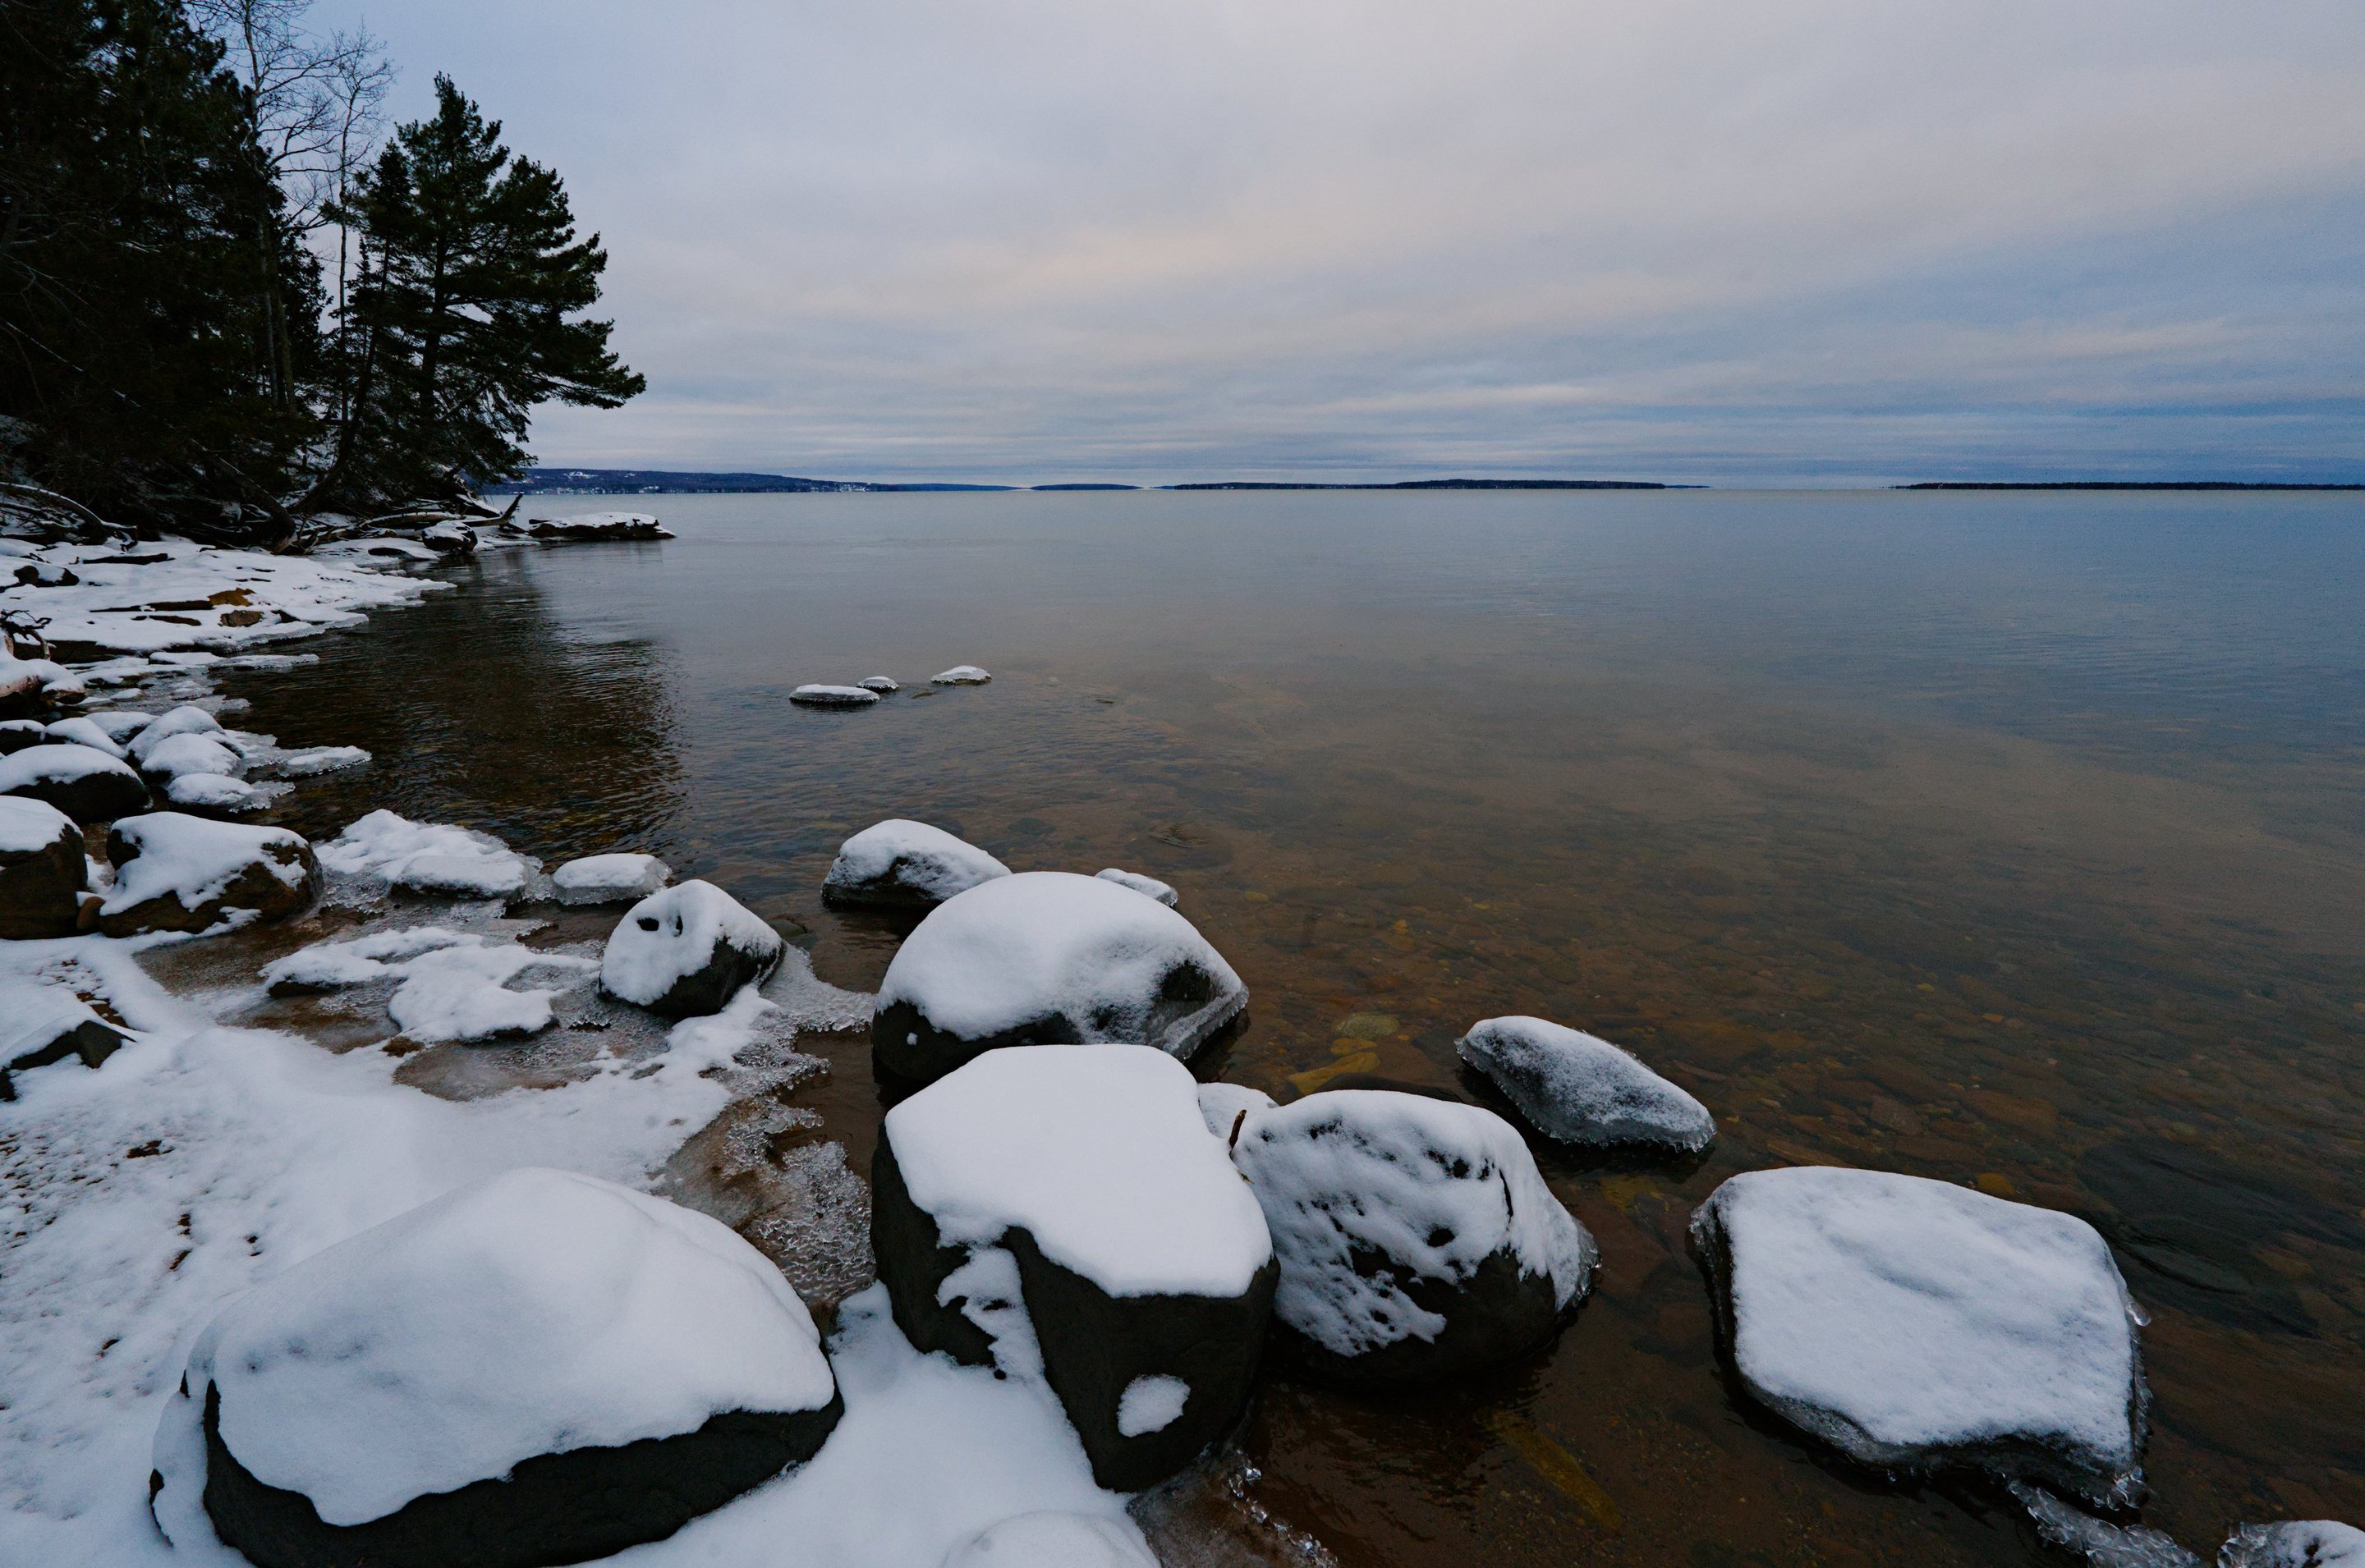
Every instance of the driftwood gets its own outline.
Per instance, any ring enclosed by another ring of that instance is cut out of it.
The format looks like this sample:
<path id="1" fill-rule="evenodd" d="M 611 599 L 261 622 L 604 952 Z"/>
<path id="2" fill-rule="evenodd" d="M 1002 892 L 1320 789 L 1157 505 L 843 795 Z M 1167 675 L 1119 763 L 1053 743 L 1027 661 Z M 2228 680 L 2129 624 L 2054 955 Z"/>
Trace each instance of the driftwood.
<path id="1" fill-rule="evenodd" d="M 0 519 L 76 543 L 101 543 L 115 536 L 131 537 L 130 531 L 109 523 L 83 504 L 59 493 L 28 484 L 0 481 Z"/>

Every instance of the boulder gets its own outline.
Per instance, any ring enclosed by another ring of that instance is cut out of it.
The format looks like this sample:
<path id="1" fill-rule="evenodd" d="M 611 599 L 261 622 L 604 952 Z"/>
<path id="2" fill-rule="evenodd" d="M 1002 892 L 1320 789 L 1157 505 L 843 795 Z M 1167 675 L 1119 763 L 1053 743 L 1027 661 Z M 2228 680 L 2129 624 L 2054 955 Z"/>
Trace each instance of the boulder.
<path id="1" fill-rule="evenodd" d="M 805 684 L 796 688 L 790 693 L 790 700 L 800 705 L 826 708 L 859 708 L 873 705 L 881 700 L 880 693 L 860 687 L 822 684 Z"/>
<path id="2" fill-rule="evenodd" d="M 1048 1511 L 1020 1515 L 995 1523 L 954 1550 L 946 1559 L 942 1568 L 1160 1568 L 1138 1528 L 1126 1518 Z"/>
<path id="3" fill-rule="evenodd" d="M 373 761 L 373 754 L 362 747 L 351 745 L 323 745 L 279 752 L 270 758 L 270 770 L 281 778 L 297 778 L 311 777 L 366 765 Z"/>
<path id="4" fill-rule="evenodd" d="M 2217 1568 L 2365 1568 L 2365 1531 L 2337 1521 L 2316 1520 L 2241 1525 L 2220 1549 Z"/>
<path id="5" fill-rule="evenodd" d="M 960 665 L 941 672 L 931 678 L 932 684 L 942 686 L 952 685 L 977 685 L 988 683 L 992 678 L 989 672 L 975 665 Z"/>
<path id="6" fill-rule="evenodd" d="M 52 722 L 46 726 L 46 733 L 51 742 L 87 745 L 119 758 L 125 754 L 123 748 L 106 728 L 87 717 L 78 715 Z"/>
<path id="7" fill-rule="evenodd" d="M 96 726 L 112 741 L 119 746 L 128 745 L 129 742 L 154 722 L 157 715 L 140 711 L 121 710 L 105 710 L 77 716 Z"/>
<path id="8" fill-rule="evenodd" d="M 187 773 L 172 778 L 163 788 L 164 798 L 173 806 L 196 814 L 222 817 L 244 815 L 266 809 L 278 795 L 286 792 L 289 786 L 275 784 L 257 784 L 226 775 Z"/>
<path id="9" fill-rule="evenodd" d="M 193 705 L 183 705 L 157 717 L 140 729 L 128 744 L 128 754 L 134 764 L 145 768 L 148 757 L 152 749 L 174 736 L 189 734 L 211 735 L 219 738 L 224 734 L 223 727 L 209 711 Z"/>
<path id="10" fill-rule="evenodd" d="M 383 808 L 353 822 L 335 839 L 320 846 L 320 862 L 329 871 L 420 895 L 486 900 L 521 898 L 533 885 L 536 863 L 513 852 L 491 835 L 453 824 L 418 823 Z"/>
<path id="11" fill-rule="evenodd" d="M 559 902 L 569 905 L 587 905 L 633 902 L 663 890 L 671 880 L 671 868 L 653 855 L 622 852 L 581 857 L 564 863 L 553 872 L 551 880 Z"/>
<path id="12" fill-rule="evenodd" d="M 768 1260 L 717 1221 L 643 1193 L 571 1172 L 524 1168 L 467 1185 L 292 1266 L 229 1303 L 197 1338 L 158 1439 L 156 1517 L 169 1530 L 190 1517 L 183 1490 L 196 1491 L 217 1535 L 262 1568 L 514 1568 L 586 1561 L 657 1539 L 818 1451 L 844 1406 L 809 1313 Z"/>
<path id="13" fill-rule="evenodd" d="M 1482 1107 L 1389 1090 L 1325 1092 L 1247 1117 L 1231 1152 L 1262 1207 L 1283 1268 L 1275 1308 L 1290 1348 L 1309 1372 L 1354 1385 L 1400 1385 L 1469 1373 L 1531 1351 L 1555 1334 L 1588 1292 L 1597 1254 L 1593 1238 L 1549 1191 L 1517 1128 Z"/>
<path id="14" fill-rule="evenodd" d="M 159 812 L 118 820 L 108 835 L 108 857 L 116 870 L 115 884 L 98 908 L 99 930 L 115 938 L 157 931 L 202 932 L 242 913 L 265 923 L 282 920 L 308 907 L 321 891 L 321 869 L 309 843 L 287 829 L 236 824 L 178 812 Z"/>
<path id="15" fill-rule="evenodd" d="M 1458 1055 L 1494 1082 L 1536 1129 L 1557 1140 L 1594 1149 L 1640 1148 L 1693 1155 L 1705 1148 L 1716 1134 L 1715 1119 L 1698 1100 L 1606 1039 L 1539 1018 L 1517 1015 L 1483 1020 L 1456 1043 Z"/>
<path id="16" fill-rule="evenodd" d="M 219 734 L 184 733 L 166 737 L 143 750 L 140 761 L 140 773 L 152 781 L 163 783 L 185 775 L 207 775 L 237 778 L 246 772 L 245 757 Z"/>
<path id="17" fill-rule="evenodd" d="M 45 801 L 84 824 L 103 822 L 145 811 L 149 803 L 149 790 L 130 766 L 106 753 L 84 745 L 51 743 L 35 745 L 0 758 L 0 794 Z"/>
<path id="18" fill-rule="evenodd" d="M 125 1034 L 102 1019 L 72 991 L 64 987 L 15 977 L 0 977 L 0 1102 L 17 1098 L 12 1074 L 73 1058 L 95 1069 L 128 1039 Z"/>
<path id="19" fill-rule="evenodd" d="M 901 689 L 901 684 L 892 678 L 882 676 L 874 676 L 857 682 L 857 686 L 883 696 L 894 693 Z"/>
<path id="20" fill-rule="evenodd" d="M 982 882 L 1012 875 L 1008 868 L 990 854 L 927 823 L 891 818 L 863 830 L 844 841 L 824 881 L 824 902 L 835 906 L 864 906 L 911 911 L 927 910 Z"/>
<path id="21" fill-rule="evenodd" d="M 873 1160 L 873 1249 L 897 1324 L 917 1348 L 1044 1382 L 1067 1413 L 1102 1487 L 1133 1492 L 1174 1473 L 1233 1428 L 1245 1409 L 1269 1317 L 1276 1274 L 1271 1240 L 1254 1198 L 1203 1126 L 1189 1070 L 1165 1054 L 1139 1047 L 1051 1047 L 991 1051 L 897 1104 L 887 1115 Z"/>
<path id="22" fill-rule="evenodd" d="M 7 756 L 32 746 L 54 744 L 43 722 L 35 719 L 11 719 L 0 722 L 0 756 Z"/>
<path id="23" fill-rule="evenodd" d="M 769 925 L 712 884 L 694 879 L 653 894 L 633 906 L 619 923 L 605 946 L 600 967 L 600 987 L 611 995 L 668 1016 L 708 1015 L 721 1011 L 744 985 L 762 980 L 779 965 L 785 943 Z"/>
<path id="24" fill-rule="evenodd" d="M 2042 1484 L 2107 1507 L 2131 1506 L 2140 1495 L 2146 1402 L 2133 1305 L 2104 1239 L 2082 1220 L 1933 1180 L 1850 1169 L 1808 1167 L 1748 1172 L 1725 1182 L 1695 1214 L 1690 1232 L 1714 1295 L 1721 1343 L 1743 1389 L 1757 1402 L 1861 1463 L 1894 1474 L 1967 1467 Z"/>
<path id="25" fill-rule="evenodd" d="M 1158 879 L 1115 868 L 1107 868 L 1096 873 L 1098 878 L 1129 889 L 1150 898 L 1171 909 L 1178 906 L 1179 895 L 1172 886 Z"/>
<path id="26" fill-rule="evenodd" d="M 883 1073 L 906 1081 L 928 1082 L 985 1051 L 1004 1046 L 1100 1042 L 1149 1045 L 1185 1059 L 1246 1008 L 1248 991 L 1232 969 L 1182 916 L 1114 883 L 1070 873 L 1035 871 L 992 879 L 951 898 L 928 914 L 902 945 L 882 981 L 872 1027 L 874 1061 Z"/>
<path id="27" fill-rule="evenodd" d="M 476 531 L 465 523 L 454 520 L 432 524 L 420 532 L 420 542 L 439 555 L 469 555 L 476 553 L 480 543 Z"/>
<path id="28" fill-rule="evenodd" d="M 83 832 L 68 815 L 44 801 L 18 797 L 0 797 L 0 939 L 17 940 L 71 936 L 76 934 L 79 898 L 87 882 L 87 859 Z"/>

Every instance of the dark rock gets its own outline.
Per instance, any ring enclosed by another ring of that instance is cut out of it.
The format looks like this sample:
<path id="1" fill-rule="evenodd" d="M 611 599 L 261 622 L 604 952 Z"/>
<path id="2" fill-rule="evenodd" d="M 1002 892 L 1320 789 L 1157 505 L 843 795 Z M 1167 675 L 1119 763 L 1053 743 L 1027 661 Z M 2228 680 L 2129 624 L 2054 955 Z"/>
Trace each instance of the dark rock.
<path id="1" fill-rule="evenodd" d="M 0 939 L 38 939 L 76 935 L 80 897 L 86 885 L 87 860 L 82 831 L 65 813 L 41 801 L 0 796 Z"/>
<path id="2" fill-rule="evenodd" d="M 46 801 L 83 824 L 105 822 L 147 811 L 150 801 L 148 788 L 130 766 L 95 748 L 69 744 L 45 744 L 26 748 L 0 759 L 0 793 Z"/>
<path id="3" fill-rule="evenodd" d="M 779 965 L 785 945 L 778 933 L 723 890 L 695 879 L 654 893 L 629 910 L 611 933 L 603 953 L 600 984 L 609 994 L 670 1017 L 706 1015 L 720 1012 L 744 985 L 762 980 Z"/>
<path id="4" fill-rule="evenodd" d="M 38 719 L 11 719 L 0 722 L 0 756 L 6 756 L 32 746 L 53 744 L 53 737 L 49 736 L 45 724 Z"/>
<path id="5" fill-rule="evenodd" d="M 175 812 L 159 812 L 118 821 L 108 835 L 108 857 L 116 870 L 116 886 L 100 907 L 99 930 L 112 937 L 157 931 L 202 932 L 222 922 L 232 911 L 253 911 L 261 922 L 278 922 L 310 906 L 322 890 L 322 872 L 309 843 L 290 830 L 224 823 Z"/>
<path id="6" fill-rule="evenodd" d="M 80 998 L 62 986 L 14 979 L 0 979 L 0 1102 L 17 1098 L 11 1074 L 73 1058 L 95 1069 L 128 1039 L 124 1034 L 100 1018 Z"/>

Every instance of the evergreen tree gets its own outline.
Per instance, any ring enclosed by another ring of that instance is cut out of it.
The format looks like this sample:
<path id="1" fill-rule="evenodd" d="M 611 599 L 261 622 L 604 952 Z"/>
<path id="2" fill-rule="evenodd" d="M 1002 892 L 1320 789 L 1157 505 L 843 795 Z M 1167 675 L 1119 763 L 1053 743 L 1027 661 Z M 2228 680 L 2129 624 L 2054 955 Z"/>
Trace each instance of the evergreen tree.
<path id="1" fill-rule="evenodd" d="M 488 122 L 448 78 L 438 76 L 435 117 L 402 126 L 335 215 L 359 234 L 362 264 L 350 298 L 352 414 L 340 431 L 336 463 L 319 493 L 323 500 L 353 508 L 443 496 L 522 473 L 531 460 L 521 445 L 535 405 L 550 400 L 614 408 L 644 388 L 644 378 L 624 367 L 607 345 L 611 322 L 567 319 L 595 304 L 607 258 L 595 235 L 579 240 L 558 175 L 499 145 L 500 123 Z"/>

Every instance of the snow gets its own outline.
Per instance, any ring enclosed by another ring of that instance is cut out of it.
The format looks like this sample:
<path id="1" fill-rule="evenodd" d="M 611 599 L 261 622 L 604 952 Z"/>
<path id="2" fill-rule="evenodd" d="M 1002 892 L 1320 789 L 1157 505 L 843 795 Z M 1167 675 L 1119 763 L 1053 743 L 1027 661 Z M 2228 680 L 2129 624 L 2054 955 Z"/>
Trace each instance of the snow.
<path id="1" fill-rule="evenodd" d="M 508 982 L 536 968 L 588 974 L 599 966 L 588 958 L 531 949 L 512 941 L 430 925 L 382 932 L 353 939 L 316 943 L 265 966 L 262 977 L 275 990 L 329 990 L 385 980 L 400 981 L 387 1002 L 388 1014 L 406 1036 L 421 1043 L 466 1042 L 534 1033 L 551 1025 L 556 990 L 510 990 Z"/>
<path id="2" fill-rule="evenodd" d="M 174 734 L 144 749 L 140 758 L 142 772 L 170 779 L 186 774 L 206 774 L 234 778 L 245 772 L 246 764 L 242 756 L 212 735 L 191 733 Z"/>
<path id="3" fill-rule="evenodd" d="M 1274 1099 L 1264 1092 L 1244 1085 L 1220 1081 L 1201 1084 L 1196 1093 L 1207 1131 L 1229 1144 L 1243 1114 L 1252 1116 L 1275 1106 Z"/>
<path id="4" fill-rule="evenodd" d="M 58 742 L 89 746 L 119 758 L 124 755 L 122 746 L 99 724 L 88 718 L 76 716 L 50 722 L 46 727 L 46 734 Z"/>
<path id="5" fill-rule="evenodd" d="M 287 829 L 228 823 L 178 812 L 155 812 L 118 822 L 114 832 L 137 847 L 139 853 L 116 867 L 114 886 L 100 907 L 101 915 L 121 913 L 153 899 L 177 894 L 184 907 L 193 911 L 222 893 L 231 880 L 250 867 L 260 867 L 290 889 L 302 886 L 308 876 L 307 867 L 295 856 L 284 862 L 268 852 L 274 848 L 303 846 L 305 840 Z"/>
<path id="6" fill-rule="evenodd" d="M 502 1474 L 530 1456 L 689 1433 L 720 1411 L 799 1412 L 826 1406 L 835 1388 L 809 1313 L 770 1262 L 717 1220 L 619 1185 L 560 1170 L 523 1168 L 476 1182 L 319 1253 L 232 1301 L 197 1338 L 188 1362 L 193 1403 L 208 1381 L 220 1391 L 219 1435 L 241 1463 L 263 1483 L 305 1494 L 331 1525 L 352 1525 L 384 1517 L 416 1497 Z"/>
<path id="7" fill-rule="evenodd" d="M 718 946 L 725 944 L 755 956 L 777 955 L 785 944 L 771 927 L 712 883 L 693 879 L 654 894 L 633 905 L 619 922 L 605 946 L 600 967 L 601 984 L 611 994 L 643 1006 L 655 1004 L 681 980 L 705 969 Z"/>
<path id="8" fill-rule="evenodd" d="M 120 746 L 154 722 L 156 715 L 133 711 L 103 711 L 79 715 L 80 720 L 95 725 Z"/>
<path id="9" fill-rule="evenodd" d="M 1171 885 L 1147 876 L 1115 868 L 1107 868 L 1096 873 L 1097 879 L 1107 880 L 1143 894 L 1169 908 L 1176 908 L 1179 902 L 1179 895 Z"/>
<path id="10" fill-rule="evenodd" d="M 171 778 L 163 792 L 174 805 L 209 811 L 251 812 L 264 809 L 277 796 L 290 788 L 280 784 L 254 784 L 230 776 L 186 772 Z"/>
<path id="11" fill-rule="evenodd" d="M 1488 1256 L 1508 1248 L 1524 1276 L 1548 1276 L 1563 1306 L 1587 1289 L 1596 1255 L 1594 1243 L 1547 1188 L 1516 1127 L 1481 1107 L 1390 1091 L 1333 1091 L 1250 1115 L 1231 1154 L 1261 1204 L 1283 1266 L 1274 1310 L 1283 1322 L 1340 1356 L 1354 1356 L 1407 1338 L 1434 1339 L 1446 1319 L 1418 1305 L 1385 1270 L 1367 1276 L 1355 1268 L 1354 1251 L 1368 1248 L 1415 1275 L 1451 1281 L 1467 1280 Z"/>
<path id="12" fill-rule="evenodd" d="M 75 744 L 49 744 L 33 745 L 0 757 L 0 795 L 45 783 L 62 783 L 101 773 L 120 775 L 136 780 L 138 776 L 127 764 L 107 752 Z"/>
<path id="13" fill-rule="evenodd" d="M 901 684 L 891 678 L 884 676 L 874 676 L 858 680 L 856 684 L 863 689 L 884 695 L 895 693 L 901 689 Z"/>
<path id="14" fill-rule="evenodd" d="M 24 1055 L 37 1052 L 84 1024 L 104 1021 L 68 987 L 0 974 L 0 1070 Z"/>
<path id="15" fill-rule="evenodd" d="M 561 904 L 592 904 L 636 900 L 663 889 L 671 880 L 671 868 L 655 856 L 641 853 L 619 852 L 579 857 L 562 864 L 552 874 L 552 882 Z"/>
<path id="16" fill-rule="evenodd" d="M 1749 1172 L 1725 1182 L 1694 1216 L 1695 1236 L 1721 1232 L 1730 1251 L 1729 1286 L 1734 1361 L 1752 1394 L 1786 1417 L 1867 1463 L 1907 1465 L 1931 1449 L 2017 1437 L 2073 1449 L 2109 1467 L 2131 1493 L 2141 1440 L 2129 1404 L 2138 1371 L 2132 1305 L 2106 1243 L 2085 1221 L 1940 1182 L 1877 1171 L 1814 1167 Z"/>
<path id="17" fill-rule="evenodd" d="M 912 820 L 888 819 L 861 831 L 844 841 L 824 879 L 824 890 L 854 890 L 891 877 L 895 885 L 939 901 L 947 900 L 985 881 L 1012 875 L 1008 867 L 988 853 L 941 829 Z"/>
<path id="18" fill-rule="evenodd" d="M 1070 873 L 1030 871 L 991 879 L 960 893 L 934 910 L 902 945 L 881 984 L 879 1007 L 908 1002 L 936 1028 L 970 1039 L 1003 1033 L 1058 1013 L 1088 1036 L 1138 1038 L 1149 1030 L 1149 1009 L 1163 977 L 1180 963 L 1193 962 L 1214 977 L 1218 994 L 1199 1012 L 1168 1025 L 1152 1044 L 1186 1053 L 1246 1005 L 1247 991 L 1228 964 L 1182 916 L 1115 884 Z"/>
<path id="19" fill-rule="evenodd" d="M 25 797 L 0 795 L 0 854 L 30 854 L 46 849 L 69 834 L 79 839 L 81 831 L 65 813 L 41 801 Z"/>
<path id="20" fill-rule="evenodd" d="M 381 808 L 351 823 L 339 837 L 316 846 L 325 869 L 416 891 L 489 899 L 521 896 L 532 879 L 533 863 L 509 850 L 493 836 L 454 825 L 415 823 Z"/>
<path id="21" fill-rule="evenodd" d="M 984 684 L 992 679 L 990 673 L 979 666 L 972 665 L 959 665 L 931 677 L 932 685 L 963 685 Z"/>
<path id="22" fill-rule="evenodd" d="M 1551 1137 L 1570 1143 L 1595 1147 L 1642 1143 L 1697 1152 L 1715 1137 L 1715 1121 L 1705 1106 L 1681 1088 L 1656 1074 L 1630 1053 L 1599 1037 L 1533 1016 L 1513 1015 L 1480 1021 L 1456 1044 L 1459 1056 L 1490 1078 L 1537 1128 Z"/>
<path id="23" fill-rule="evenodd" d="M 1158 1568 L 1158 1562 L 1138 1528 L 1128 1520 L 1113 1520 L 1104 1517 L 1038 1511 L 1002 1520 L 957 1548 L 945 1561 L 942 1568 Z"/>
<path id="24" fill-rule="evenodd" d="M 795 688 L 790 695 L 790 701 L 810 706 L 833 707 L 865 707 L 880 701 L 880 693 L 857 686 L 806 684 Z"/>
<path id="25" fill-rule="evenodd" d="M 310 777 L 367 764 L 373 760 L 371 753 L 362 747 L 348 745 L 332 745 L 296 749 L 277 754 L 269 761 L 272 770 L 282 777 L 294 778 Z"/>
<path id="26" fill-rule="evenodd" d="M 2242 1525 L 2221 1549 L 2220 1568 L 2365 1568 L 2365 1532 L 2337 1521 L 2315 1520 Z"/>
<path id="27" fill-rule="evenodd" d="M 1166 1374 L 1154 1374 L 1134 1378 L 1121 1393 L 1116 1425 L 1121 1436 L 1131 1437 L 1164 1429 L 1182 1415 L 1189 1399 L 1190 1386 L 1183 1379 Z"/>
<path id="28" fill-rule="evenodd" d="M 1273 1249 L 1256 1200 L 1203 1126 L 1192 1075 L 1175 1059 L 1145 1047 L 1046 1046 L 989 1051 L 893 1107 L 883 1126 L 913 1203 L 936 1220 L 944 1243 L 992 1248 L 1010 1227 L 1025 1227 L 1046 1257 L 1119 1297 L 1174 1294 L 1232 1297 L 1245 1292 Z"/>
<path id="29" fill-rule="evenodd" d="M 185 704 L 169 711 L 143 727 L 129 744 L 129 752 L 133 760 L 144 766 L 151 750 L 170 738 L 184 734 L 219 734 L 223 727 L 212 713 L 199 707 Z"/>

